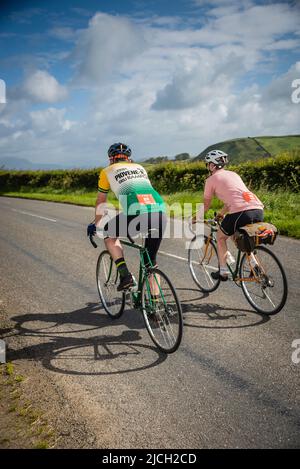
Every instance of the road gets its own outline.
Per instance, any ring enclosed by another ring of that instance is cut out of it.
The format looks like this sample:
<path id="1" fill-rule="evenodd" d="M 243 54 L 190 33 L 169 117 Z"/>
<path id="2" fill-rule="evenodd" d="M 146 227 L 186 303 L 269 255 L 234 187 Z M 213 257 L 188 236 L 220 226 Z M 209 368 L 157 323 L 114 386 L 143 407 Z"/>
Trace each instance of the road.
<path id="1" fill-rule="evenodd" d="M 14 326 L 14 332 L 6 338 L 9 349 L 9 358 L 17 363 L 28 363 L 35 371 L 35 376 L 44 377 L 62 398 L 62 407 L 75 409 L 78 422 L 82 421 L 91 437 L 85 440 L 83 433 L 81 447 L 128 448 L 275 448 L 300 447 L 300 410 L 299 389 L 300 365 L 292 362 L 292 342 L 300 337 L 299 302 L 299 244 L 297 240 L 280 237 L 273 248 L 284 264 L 289 284 L 289 296 L 284 310 L 275 317 L 265 317 L 254 312 L 239 289 L 230 281 L 208 296 L 201 294 L 193 283 L 186 262 L 185 240 L 164 240 L 161 249 L 175 257 L 159 255 L 159 266 L 167 272 L 177 288 L 184 309 L 184 335 L 180 350 L 169 356 L 161 355 L 153 346 L 138 312 L 129 310 L 117 321 L 111 321 L 100 306 L 95 283 L 95 265 L 100 249 L 93 249 L 86 237 L 86 225 L 93 217 L 93 209 L 68 205 L 2 197 L 0 201 L 0 251 L 1 299 Z M 134 271 L 137 258 L 127 250 L 127 258 Z"/>

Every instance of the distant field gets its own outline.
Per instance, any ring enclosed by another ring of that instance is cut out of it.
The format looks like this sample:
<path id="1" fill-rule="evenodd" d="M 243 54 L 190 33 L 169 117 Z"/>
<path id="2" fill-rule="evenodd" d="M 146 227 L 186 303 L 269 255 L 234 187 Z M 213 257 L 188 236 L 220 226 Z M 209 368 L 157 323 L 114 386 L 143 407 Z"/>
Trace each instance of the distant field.
<path id="1" fill-rule="evenodd" d="M 208 147 L 197 156 L 194 160 L 199 160 L 203 159 L 206 153 L 212 149 L 217 148 L 229 154 L 230 156 L 230 162 L 235 164 L 250 160 L 255 160 L 264 158 L 270 156 L 270 155 L 274 157 L 280 153 L 297 149 L 300 149 L 300 135 L 293 135 L 291 136 L 266 136 L 250 138 L 238 138 L 217 143 Z"/>
<path id="2" fill-rule="evenodd" d="M 257 140 L 274 156 L 282 152 L 289 151 L 300 147 L 300 135 L 293 135 L 295 136 L 273 137 L 257 137 Z"/>

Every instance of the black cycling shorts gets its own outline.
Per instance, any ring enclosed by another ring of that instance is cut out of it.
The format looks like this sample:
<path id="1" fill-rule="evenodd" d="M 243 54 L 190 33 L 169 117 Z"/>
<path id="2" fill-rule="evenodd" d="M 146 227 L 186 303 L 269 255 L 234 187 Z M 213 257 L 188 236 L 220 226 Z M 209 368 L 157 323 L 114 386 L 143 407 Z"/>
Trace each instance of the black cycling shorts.
<path id="1" fill-rule="evenodd" d="M 223 220 L 220 227 L 224 234 L 228 236 L 232 236 L 237 229 L 249 224 L 260 222 L 262 222 L 264 217 L 264 213 L 262 209 L 253 209 L 251 210 L 247 210 L 226 215 Z"/>
<path id="2" fill-rule="evenodd" d="M 122 212 L 106 223 L 103 229 L 104 238 L 124 238 L 128 237 L 135 238 L 140 233 L 146 234 L 149 233 L 145 240 L 145 247 L 147 248 L 152 264 L 156 265 L 156 256 L 163 237 L 167 222 L 166 214 L 162 212 L 154 212 L 152 213 L 146 213 L 138 215 L 126 215 Z M 148 259 L 145 259 L 146 264 Z"/>

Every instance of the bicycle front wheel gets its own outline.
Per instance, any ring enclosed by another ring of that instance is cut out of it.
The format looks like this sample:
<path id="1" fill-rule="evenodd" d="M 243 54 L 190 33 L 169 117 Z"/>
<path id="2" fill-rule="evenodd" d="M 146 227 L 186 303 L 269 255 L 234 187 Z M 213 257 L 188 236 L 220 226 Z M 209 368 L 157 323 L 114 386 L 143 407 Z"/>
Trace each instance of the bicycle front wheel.
<path id="1" fill-rule="evenodd" d="M 125 296 L 124 292 L 118 292 L 117 287 L 119 278 L 116 266 L 108 251 L 103 251 L 99 256 L 96 269 L 96 277 L 98 292 L 103 306 L 108 315 L 113 319 L 119 318 L 123 313 L 125 305 Z"/>
<path id="2" fill-rule="evenodd" d="M 195 236 L 191 241 L 189 246 L 188 255 L 189 268 L 194 281 L 201 291 L 209 293 L 217 289 L 220 283 L 220 279 L 213 279 L 210 274 L 215 271 L 219 271 L 219 262 L 216 245 L 212 240 L 209 240 L 207 236 Z"/>
<path id="3" fill-rule="evenodd" d="M 178 348 L 182 338 L 183 326 L 182 309 L 175 290 L 171 282 L 163 272 L 155 268 L 144 278 L 141 291 L 142 311 L 146 327 L 151 338 L 155 345 L 162 351 L 166 353 L 174 353 Z"/>
<path id="4" fill-rule="evenodd" d="M 279 312 L 284 306 L 286 302 L 288 292 L 286 275 L 282 266 L 275 254 L 263 246 L 257 246 L 253 252 L 257 265 L 251 269 L 247 255 L 243 255 L 240 266 L 240 272 L 241 284 L 244 294 L 247 300 L 256 311 L 268 315 L 273 315 Z"/>

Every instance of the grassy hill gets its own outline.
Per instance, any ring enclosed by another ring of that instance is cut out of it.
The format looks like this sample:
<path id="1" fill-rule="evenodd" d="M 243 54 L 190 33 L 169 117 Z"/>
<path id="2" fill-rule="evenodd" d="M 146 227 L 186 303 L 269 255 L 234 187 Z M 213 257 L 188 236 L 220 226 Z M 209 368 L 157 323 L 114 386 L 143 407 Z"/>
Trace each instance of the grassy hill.
<path id="1" fill-rule="evenodd" d="M 193 159 L 197 160 L 203 159 L 206 153 L 211 150 L 216 148 L 222 150 L 230 155 L 230 162 L 235 164 L 249 160 L 256 160 L 271 156 L 275 156 L 281 152 L 286 151 L 290 151 L 294 149 L 300 149 L 300 135 L 290 135 L 285 136 L 269 136 L 238 138 L 217 143 L 208 147 Z"/>

